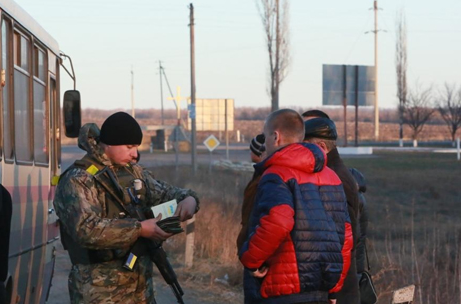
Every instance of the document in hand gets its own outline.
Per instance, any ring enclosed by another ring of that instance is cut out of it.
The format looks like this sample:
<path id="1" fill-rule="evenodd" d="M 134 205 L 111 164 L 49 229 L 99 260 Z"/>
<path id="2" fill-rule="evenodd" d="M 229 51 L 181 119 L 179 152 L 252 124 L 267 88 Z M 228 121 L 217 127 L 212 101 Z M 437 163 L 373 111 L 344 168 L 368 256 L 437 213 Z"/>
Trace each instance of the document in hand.
<path id="1" fill-rule="evenodd" d="M 162 220 L 172 216 L 176 210 L 177 206 L 177 202 L 175 198 L 172 200 L 164 203 L 151 207 L 154 217 L 156 217 L 160 214 L 162 214 Z"/>

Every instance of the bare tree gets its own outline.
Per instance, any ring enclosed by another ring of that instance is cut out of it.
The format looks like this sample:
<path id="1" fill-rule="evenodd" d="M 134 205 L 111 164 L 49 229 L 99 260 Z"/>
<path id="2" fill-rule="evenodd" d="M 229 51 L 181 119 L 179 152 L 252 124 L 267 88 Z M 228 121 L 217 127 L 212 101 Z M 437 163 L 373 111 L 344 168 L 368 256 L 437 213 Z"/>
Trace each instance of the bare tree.
<path id="1" fill-rule="evenodd" d="M 271 110 L 273 111 L 279 109 L 279 89 L 281 83 L 285 78 L 290 61 L 289 34 L 289 9 L 288 0 L 260 0 L 260 4 L 258 7 L 261 17 L 264 29 L 269 59 L 269 92 L 271 99 Z"/>
<path id="2" fill-rule="evenodd" d="M 404 107 L 403 120 L 405 124 L 409 125 L 412 130 L 413 147 L 418 147 L 417 139 L 418 141 L 418 136 L 422 130 L 424 126 L 429 120 L 433 114 L 436 110 L 432 105 L 432 88 L 430 87 L 423 89 L 417 84 L 414 90 L 410 90 L 409 93 L 408 99 Z"/>
<path id="3" fill-rule="evenodd" d="M 403 144 L 403 119 L 405 107 L 407 100 L 407 76 L 406 78 L 407 70 L 407 43 L 406 22 L 404 12 L 402 9 L 397 17 L 396 28 L 397 37 L 396 38 L 396 45 L 395 62 L 397 81 L 397 95 L 399 102 L 398 108 L 399 118 L 399 144 L 402 148 Z"/>
<path id="4" fill-rule="evenodd" d="M 457 89 L 453 83 L 452 85 L 445 83 L 445 89 L 441 92 L 437 102 L 437 107 L 440 114 L 443 119 L 446 123 L 449 129 L 451 136 L 453 146 L 455 146 L 455 139 L 457 131 L 461 126 L 461 88 Z"/>

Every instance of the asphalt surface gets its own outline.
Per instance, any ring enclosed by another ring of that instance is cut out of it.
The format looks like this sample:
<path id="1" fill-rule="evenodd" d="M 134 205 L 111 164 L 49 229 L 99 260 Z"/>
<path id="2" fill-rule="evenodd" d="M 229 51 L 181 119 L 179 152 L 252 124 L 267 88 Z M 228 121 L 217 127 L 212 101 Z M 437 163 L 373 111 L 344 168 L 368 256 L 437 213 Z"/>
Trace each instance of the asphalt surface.
<path id="1" fill-rule="evenodd" d="M 53 277 L 52 285 L 47 303 L 50 304 L 70 304 L 68 289 L 68 276 L 71 266 L 71 264 L 67 253 L 61 246 L 60 242 L 57 242 L 56 260 L 54 276 Z M 154 280 L 156 287 L 156 300 L 158 304 L 173 304 L 177 303 L 176 299 L 168 285 L 165 283 L 161 277 L 156 276 Z M 187 287 L 182 284 L 182 287 L 185 293 L 183 298 L 185 303 L 190 304 L 215 304 L 216 300 L 212 302 L 203 300 L 203 297 L 208 297 L 209 290 L 200 290 L 200 287 L 192 289 Z"/>
<path id="2" fill-rule="evenodd" d="M 140 165 L 147 167 L 153 167 L 165 165 L 176 165 L 176 154 L 172 151 L 166 152 L 158 151 L 156 150 L 153 154 L 148 151 L 142 151 L 141 154 Z M 197 164 L 202 165 L 208 165 L 211 161 L 226 159 L 227 155 L 225 147 L 219 147 L 211 153 L 207 151 L 204 146 L 199 146 L 197 150 L 196 159 Z M 76 160 L 79 159 L 85 155 L 85 151 L 81 150 L 76 146 L 62 146 L 62 170 L 64 170 Z M 249 161 L 249 147 L 246 143 L 243 147 L 243 145 L 232 146 L 228 153 L 230 161 Z M 179 165 L 191 165 L 191 153 L 179 153 L 177 158 Z"/>

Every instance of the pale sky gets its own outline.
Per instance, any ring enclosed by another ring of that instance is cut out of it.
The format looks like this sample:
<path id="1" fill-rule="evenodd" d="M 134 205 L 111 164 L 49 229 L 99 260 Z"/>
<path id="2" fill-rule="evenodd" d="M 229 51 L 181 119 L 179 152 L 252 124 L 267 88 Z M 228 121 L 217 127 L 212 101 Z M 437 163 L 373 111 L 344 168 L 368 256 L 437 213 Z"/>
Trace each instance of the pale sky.
<path id="1" fill-rule="evenodd" d="M 77 79 L 77 87 L 82 97 L 82 107 L 104 109 L 131 108 L 131 66 L 134 71 L 134 98 L 136 108 L 160 108 L 160 85 L 157 61 L 162 61 L 173 91 L 180 85 L 184 97 L 190 96 L 189 1 L 174 0 L 15 0 L 18 4 L 40 23 L 57 41 L 61 50 L 73 58 Z M 197 98 L 233 98 L 237 107 L 244 106 L 266 107 L 270 105 L 267 87 L 268 56 L 265 47 L 263 28 L 255 0 L 198 0 L 193 2 L 195 9 L 196 63 L 196 80 Z M 372 0 L 346 1 L 342 0 L 320 1 L 292 0 L 290 4 L 290 18 L 292 61 L 288 74 L 280 89 L 280 107 L 316 107 L 322 104 L 322 64 L 345 64 L 374 65 L 374 35 L 364 33 L 374 28 Z M 422 0 L 382 0 L 377 2 L 380 8 L 378 19 L 379 29 L 387 31 L 379 33 L 379 95 L 380 107 L 396 107 L 396 93 L 394 59 L 395 53 L 395 22 L 397 12 L 403 8 L 406 15 L 408 31 L 408 74 L 410 88 L 418 81 L 423 85 L 433 85 L 436 89 L 446 82 L 460 84 L 461 64 L 459 57 L 461 53 L 461 1 L 449 0 L 434 1 Z M 72 87 L 72 82 L 61 72 L 61 92 Z M 173 102 L 166 99 L 169 95 L 164 81 L 164 108 L 173 108 Z"/>

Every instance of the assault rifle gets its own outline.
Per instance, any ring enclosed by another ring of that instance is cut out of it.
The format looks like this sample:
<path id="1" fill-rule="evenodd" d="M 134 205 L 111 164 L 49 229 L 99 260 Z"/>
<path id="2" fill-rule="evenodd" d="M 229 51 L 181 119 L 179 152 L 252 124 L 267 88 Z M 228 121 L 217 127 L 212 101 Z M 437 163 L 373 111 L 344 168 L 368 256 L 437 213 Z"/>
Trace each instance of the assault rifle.
<path id="1" fill-rule="evenodd" d="M 131 250 L 127 259 L 123 267 L 127 269 L 132 271 L 135 265 L 138 256 L 145 254 L 146 250 L 152 262 L 155 264 L 166 283 L 170 286 L 176 298 L 178 303 L 184 304 L 182 297 L 184 293 L 177 279 L 177 277 L 166 255 L 166 253 L 162 247 L 161 244 L 144 238 L 140 238 L 134 245 Z"/>
<path id="2" fill-rule="evenodd" d="M 168 260 L 165 252 L 162 247 L 162 243 L 143 238 L 139 238 L 133 246 L 123 267 L 132 271 L 136 263 L 138 256 L 149 255 L 150 259 L 157 267 L 165 281 L 171 288 L 179 304 L 184 304 L 182 297 L 184 293 L 177 279 L 177 277 L 171 265 Z M 136 192 L 139 185 L 135 185 L 134 189 L 128 188 L 127 190 L 132 200 L 132 204 L 124 204 L 121 200 L 104 181 L 100 176 L 105 173 L 106 173 L 114 184 L 118 185 L 118 183 L 112 172 L 105 167 L 99 174 L 94 175 L 95 179 L 113 196 L 118 205 L 127 212 L 130 217 L 138 219 L 141 221 L 154 217 L 152 211 L 144 212 L 139 205 L 139 201 Z M 177 229 L 181 226 L 176 226 L 175 225 L 173 233 L 182 232 Z M 177 221 L 177 224 L 179 225 L 179 218 L 174 218 L 173 221 Z M 169 221 L 171 222 L 171 217 Z"/>
<path id="3" fill-rule="evenodd" d="M 143 238 L 139 238 L 136 242 L 131 250 L 123 267 L 132 271 L 137 259 L 138 255 L 148 254 L 151 260 L 157 267 L 164 280 L 171 288 L 179 304 L 184 304 L 182 297 L 184 293 L 177 279 L 177 277 L 167 257 L 166 253 L 162 247 L 162 243 Z M 127 210 L 132 218 L 134 216 L 140 220 L 145 220 L 151 218 L 155 218 L 151 210 L 143 213 L 139 206 L 134 204 L 133 208 L 128 208 Z M 167 221 L 170 225 L 174 225 L 173 231 L 169 231 L 168 229 L 163 229 L 167 232 L 179 233 L 179 232 L 183 231 L 180 226 L 179 217 L 171 217 L 161 221 L 163 222 Z M 137 198 L 129 192 L 135 203 Z M 156 223 L 160 226 L 160 222 Z"/>

